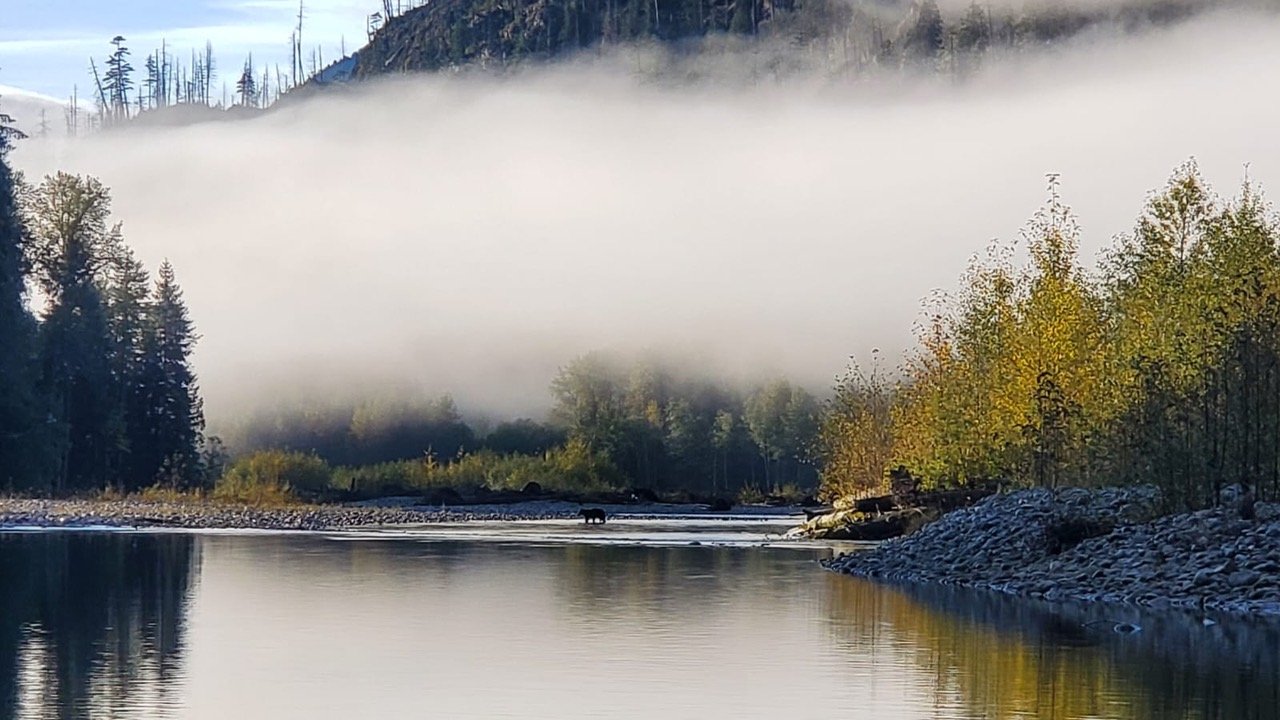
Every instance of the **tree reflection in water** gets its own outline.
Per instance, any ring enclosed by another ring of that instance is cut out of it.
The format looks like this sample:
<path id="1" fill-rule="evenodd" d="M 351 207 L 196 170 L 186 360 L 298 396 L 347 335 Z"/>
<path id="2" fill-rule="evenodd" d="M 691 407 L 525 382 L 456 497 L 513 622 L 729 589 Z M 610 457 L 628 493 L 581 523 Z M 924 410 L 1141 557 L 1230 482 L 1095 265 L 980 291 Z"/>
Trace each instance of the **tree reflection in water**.
<path id="1" fill-rule="evenodd" d="M 199 561 L 192 536 L 106 533 L 45 532 L 41 533 L 0 533 L 0 717 L 80 718 L 118 716 L 126 705 L 133 711 L 146 707 L 148 717 L 171 715 L 174 681 L 181 673 L 185 610 Z"/>
<path id="2" fill-rule="evenodd" d="M 608 703 L 618 717 L 778 717 L 795 708 L 856 707 L 865 717 L 958 718 L 1273 718 L 1280 712 L 1280 628 L 1223 621 L 1206 628 L 1198 617 L 1093 606 L 1057 606 L 940 587 L 895 588 L 819 571 L 815 551 L 764 548 L 640 547 L 377 540 L 352 542 L 312 535 L 225 537 L 159 533 L 0 533 L 0 718 L 253 717 L 265 707 L 307 707 L 307 717 L 350 717 L 350 707 L 394 717 L 412 714 L 427 696 L 441 717 L 491 717 L 517 711 L 528 717 L 563 718 L 569 702 Z M 1140 624 L 1142 631 L 1123 635 L 1112 630 L 1118 622 Z M 196 611 L 188 610 L 198 576 L 202 576 Z"/>
<path id="3" fill-rule="evenodd" d="M 828 597 L 833 636 L 853 654 L 883 653 L 889 645 L 908 655 L 935 679 L 932 691 L 941 704 L 953 703 L 967 715 L 986 718 L 1169 718 L 1218 719 L 1275 718 L 1280 711 L 1280 626 L 1227 620 L 1206 626 L 1199 616 L 1173 612 L 1159 613 L 1106 605 L 1055 605 L 942 586 L 904 586 L 891 589 L 860 579 L 831 575 Z M 1120 622 L 1141 627 L 1136 633 L 1115 632 Z"/>

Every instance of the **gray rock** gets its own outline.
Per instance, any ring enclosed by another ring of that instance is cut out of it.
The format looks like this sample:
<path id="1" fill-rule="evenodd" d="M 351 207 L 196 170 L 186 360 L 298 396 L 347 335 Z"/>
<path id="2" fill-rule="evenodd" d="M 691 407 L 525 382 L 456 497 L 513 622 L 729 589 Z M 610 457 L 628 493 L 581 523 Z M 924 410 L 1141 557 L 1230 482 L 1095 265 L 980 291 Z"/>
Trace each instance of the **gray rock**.
<path id="1" fill-rule="evenodd" d="M 1240 588 L 1252 586 L 1257 583 L 1260 578 L 1260 573 L 1249 570 L 1241 570 L 1231 573 L 1228 577 L 1227 581 L 1230 586 L 1234 588 Z"/>
<path id="2" fill-rule="evenodd" d="M 1031 490 L 990 497 L 968 509 L 953 512 L 909 537 L 887 542 L 827 566 L 842 572 L 910 581 L 929 581 L 1053 599 L 1098 600 L 1158 607 L 1215 608 L 1230 612 L 1258 613 L 1280 593 L 1280 522 L 1244 521 L 1225 508 L 1157 518 L 1158 495 L 1148 488 L 1095 490 Z M 1062 528 L 1113 527 L 1111 532 L 1077 541 L 1068 535 L 1064 546 Z"/>

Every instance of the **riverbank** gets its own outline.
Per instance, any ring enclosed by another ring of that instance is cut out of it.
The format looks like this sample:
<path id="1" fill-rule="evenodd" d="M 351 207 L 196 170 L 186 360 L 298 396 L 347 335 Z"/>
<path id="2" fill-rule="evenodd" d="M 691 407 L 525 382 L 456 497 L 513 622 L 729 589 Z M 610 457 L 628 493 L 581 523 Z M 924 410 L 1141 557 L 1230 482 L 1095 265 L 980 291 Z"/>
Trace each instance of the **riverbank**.
<path id="1" fill-rule="evenodd" d="M 1258 503 L 1255 519 L 1243 520 L 1238 509 L 1226 508 L 1163 516 L 1157 514 L 1158 496 L 1150 488 L 1095 490 L 1028 490 L 990 497 L 969 508 L 954 511 L 912 535 L 832 558 L 823 565 L 837 572 L 896 582 L 952 585 L 1055 601 L 1093 601 L 1280 618 L 1280 505 Z"/>
<path id="2" fill-rule="evenodd" d="M 43 499 L 0 499 L 0 528 L 74 528 L 78 527 L 295 530 L 310 531 L 474 521 L 508 521 L 576 518 L 581 505 L 562 501 L 534 501 L 506 504 L 445 506 L 415 504 L 415 500 L 394 498 L 347 505 L 289 505 L 266 507 L 227 504 L 210 501 L 151 500 L 128 498 L 51 500 Z M 703 505 L 650 504 L 602 506 L 611 517 L 696 516 L 709 518 L 786 515 L 788 509 L 743 507 L 727 513 L 707 511 Z"/>

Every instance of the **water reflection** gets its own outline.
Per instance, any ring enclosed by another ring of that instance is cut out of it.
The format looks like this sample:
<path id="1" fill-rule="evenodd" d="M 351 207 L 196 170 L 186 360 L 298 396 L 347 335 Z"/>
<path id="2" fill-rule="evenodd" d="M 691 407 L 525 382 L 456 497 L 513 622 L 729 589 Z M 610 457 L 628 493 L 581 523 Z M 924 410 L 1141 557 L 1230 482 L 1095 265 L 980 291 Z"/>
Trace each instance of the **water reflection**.
<path id="1" fill-rule="evenodd" d="M 818 570 L 819 550 L 751 547 L 642 547 L 608 544 L 532 544 L 297 535 L 50 534 L 0 535 L 0 718 L 309 718 L 389 717 L 508 718 L 829 718 L 840 707 L 867 718 L 1272 718 L 1280 714 L 1280 635 L 1275 627 L 1225 623 L 1206 628 L 1194 616 L 1138 614 L 1099 607 L 1054 607 L 941 588 L 888 588 Z M 1124 636 L 1111 631 L 1117 621 L 1142 625 L 1142 632 Z"/>
<path id="2" fill-rule="evenodd" d="M 184 608 L 198 564 L 194 539 L 188 536 L 157 536 L 55 533 L 0 534 L 0 717 L 55 718 L 165 716 L 179 693 L 175 683 L 182 663 Z"/>
<path id="3" fill-rule="evenodd" d="M 889 589 L 858 579 L 834 576 L 828 580 L 832 635 L 852 654 L 863 654 L 890 643 L 905 650 L 912 662 L 935 679 L 934 696 L 959 714 L 987 718 L 1280 718 L 1280 629 L 1276 625 L 1226 621 L 1206 625 L 1202 617 L 1179 613 L 1159 613 L 1111 606 L 1034 603 L 1000 595 L 933 586 L 911 586 Z"/>

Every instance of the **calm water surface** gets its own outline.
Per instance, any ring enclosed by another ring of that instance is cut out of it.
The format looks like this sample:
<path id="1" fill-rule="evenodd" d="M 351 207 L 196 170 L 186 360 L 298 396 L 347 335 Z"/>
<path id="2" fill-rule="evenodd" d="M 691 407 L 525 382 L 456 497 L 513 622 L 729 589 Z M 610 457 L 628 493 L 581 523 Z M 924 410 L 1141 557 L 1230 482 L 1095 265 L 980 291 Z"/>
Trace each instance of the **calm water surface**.
<path id="1" fill-rule="evenodd" d="M 830 549 L 772 545 L 760 522 L 707 526 L 687 521 L 635 522 L 590 529 L 572 523 L 528 523 L 337 535 L 0 532 L 0 718 L 557 718 L 1280 718 L 1280 634 L 1273 627 L 1228 623 L 1205 627 L 1192 617 L 1131 615 L 1100 608 L 1055 608 L 954 591 L 887 588 L 820 571 L 815 562 Z M 1112 629 L 1120 620 L 1142 624 L 1142 632 L 1123 636 Z"/>

